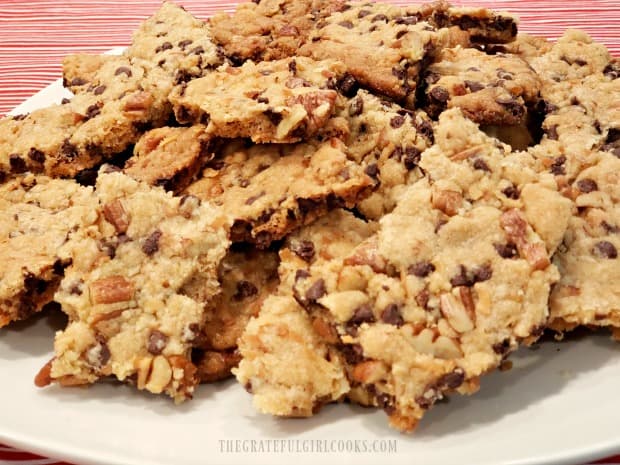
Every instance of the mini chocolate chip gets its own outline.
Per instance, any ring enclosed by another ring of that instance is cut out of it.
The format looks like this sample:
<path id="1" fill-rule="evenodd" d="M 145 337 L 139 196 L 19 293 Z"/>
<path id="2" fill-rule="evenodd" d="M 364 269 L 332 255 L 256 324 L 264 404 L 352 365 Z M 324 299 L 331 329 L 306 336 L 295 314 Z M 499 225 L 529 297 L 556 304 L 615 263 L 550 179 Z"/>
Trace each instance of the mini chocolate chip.
<path id="1" fill-rule="evenodd" d="M 510 73 L 500 68 L 497 72 L 496 74 L 499 79 L 508 80 L 513 80 L 513 75 Z"/>
<path id="2" fill-rule="evenodd" d="M 256 100 L 258 103 L 269 104 L 269 99 L 266 97 L 258 97 Z"/>
<path id="3" fill-rule="evenodd" d="M 587 178 L 583 179 L 582 179 L 577 182 L 577 186 L 581 192 L 585 193 L 589 193 L 598 190 L 598 186 L 596 182 L 594 180 Z"/>
<path id="4" fill-rule="evenodd" d="M 382 14 L 376 14 L 371 20 L 371 22 L 382 21 L 388 22 L 388 19 L 386 15 Z"/>
<path id="5" fill-rule="evenodd" d="M 506 110 L 510 112 L 514 117 L 521 117 L 524 113 L 524 109 L 518 101 L 513 98 L 509 97 L 501 97 L 494 100 L 499 104 L 506 108 Z"/>
<path id="6" fill-rule="evenodd" d="M 337 23 L 339 25 L 348 29 L 352 29 L 353 28 L 353 24 L 351 21 L 347 20 Z"/>
<path id="7" fill-rule="evenodd" d="M 314 199 L 309 199 L 301 198 L 297 199 L 298 207 L 300 212 L 303 217 L 307 216 L 308 214 L 321 208 L 321 202 Z"/>
<path id="8" fill-rule="evenodd" d="M 611 242 L 607 241 L 600 241 L 595 245 L 595 249 L 593 250 L 594 254 L 603 258 L 612 259 L 616 259 L 618 255 L 617 249 Z"/>
<path id="9" fill-rule="evenodd" d="M 187 46 L 192 44 L 194 42 L 190 39 L 186 39 L 184 40 L 180 40 L 182 41 L 178 42 L 178 47 L 182 49 L 180 50 L 185 50 L 185 49 Z"/>
<path id="10" fill-rule="evenodd" d="M 291 72 L 294 76 L 297 72 L 297 65 L 295 60 L 294 59 L 290 61 L 288 65 L 289 72 Z"/>
<path id="11" fill-rule="evenodd" d="M 115 72 L 115 76 L 117 76 L 121 74 L 125 74 L 128 77 L 132 77 L 132 72 L 130 68 L 128 67 L 122 66 L 118 68 L 117 68 Z"/>
<path id="12" fill-rule="evenodd" d="M 408 267 L 408 274 L 412 274 L 418 277 L 422 278 L 426 277 L 431 273 L 435 271 L 435 266 L 429 261 L 421 261 Z"/>
<path id="13" fill-rule="evenodd" d="M 363 304 L 355 310 L 352 317 L 347 321 L 347 325 L 359 326 L 363 323 L 371 323 L 376 321 L 374 314 L 370 305 L 368 304 Z"/>
<path id="14" fill-rule="evenodd" d="M 436 385 L 441 389 L 455 389 L 463 384 L 465 378 L 463 370 L 457 367 L 453 372 L 445 374 L 438 379 Z"/>
<path id="15" fill-rule="evenodd" d="M 203 54 L 205 51 L 203 47 L 202 46 L 198 46 L 191 50 L 191 52 L 192 54 L 197 55 Z"/>
<path id="16" fill-rule="evenodd" d="M 302 269 L 297 269 L 299 270 L 296 270 L 295 278 L 295 282 L 305 279 L 309 277 L 310 277 L 310 273 L 306 270 Z"/>
<path id="17" fill-rule="evenodd" d="M 432 125 L 429 121 L 423 120 L 419 122 L 414 122 L 414 125 L 418 133 L 419 133 L 429 140 L 432 144 L 434 141 L 434 133 Z"/>
<path id="18" fill-rule="evenodd" d="M 402 30 L 397 32 L 396 37 L 397 40 L 401 38 L 409 32 L 406 30 Z"/>
<path id="19" fill-rule="evenodd" d="M 561 175 L 565 174 L 565 171 L 564 164 L 566 161 L 566 157 L 562 155 L 562 156 L 557 157 L 553 162 L 550 168 L 550 172 L 555 175 Z"/>
<path id="20" fill-rule="evenodd" d="M 403 125 L 405 121 L 405 117 L 401 115 L 397 115 L 393 117 L 392 117 L 390 121 L 390 126 L 395 129 L 399 128 Z"/>
<path id="21" fill-rule="evenodd" d="M 26 171 L 27 170 L 27 166 L 25 161 L 21 158 L 19 154 L 10 154 L 9 157 L 9 162 L 11 170 L 11 172 L 16 173 L 22 173 Z"/>
<path id="22" fill-rule="evenodd" d="M 357 96 L 356 98 L 352 100 L 349 106 L 349 115 L 353 117 L 353 116 L 357 116 L 361 114 L 363 111 L 364 106 L 364 102 L 361 96 Z"/>
<path id="23" fill-rule="evenodd" d="M 403 17 L 398 17 L 393 20 L 397 24 L 413 25 L 418 23 L 417 22 L 419 21 L 417 17 L 415 16 L 401 16 Z"/>
<path id="24" fill-rule="evenodd" d="M 98 337 L 100 338 L 97 338 L 99 345 L 99 357 L 98 362 L 100 367 L 102 367 L 106 365 L 109 361 L 111 357 L 111 353 L 108 346 L 105 341 L 102 337 Z"/>
<path id="25" fill-rule="evenodd" d="M 336 87 L 340 93 L 348 97 L 351 97 L 356 94 L 358 88 L 358 84 L 356 80 L 351 74 L 347 73 L 337 82 Z"/>
<path id="26" fill-rule="evenodd" d="M 270 120 L 272 124 L 277 126 L 282 121 L 283 117 L 281 113 L 275 112 L 273 108 L 269 108 L 262 113 Z"/>
<path id="27" fill-rule="evenodd" d="M 436 101 L 443 103 L 447 102 L 449 100 L 450 96 L 448 91 L 444 88 L 440 86 L 439 86 L 432 88 L 430 92 L 430 96 Z"/>
<path id="28" fill-rule="evenodd" d="M 379 171 L 377 163 L 373 163 L 368 165 L 365 169 L 365 173 L 369 176 L 375 179 L 378 177 Z"/>
<path id="29" fill-rule="evenodd" d="M 142 250 L 146 255 L 151 256 L 159 250 L 159 241 L 163 233 L 159 230 L 156 230 L 147 238 L 142 246 Z"/>
<path id="30" fill-rule="evenodd" d="M 558 140 L 559 136 L 557 130 L 558 125 L 553 125 L 548 128 L 547 127 L 546 134 L 548 139 L 551 140 Z"/>
<path id="31" fill-rule="evenodd" d="M 499 355 L 505 355 L 509 350 L 511 345 L 509 339 L 504 339 L 502 342 L 494 344 L 492 347 L 494 352 Z"/>
<path id="32" fill-rule="evenodd" d="M 474 169 L 489 172 L 491 171 L 488 165 L 484 160 L 480 158 L 476 158 L 473 162 L 473 165 Z"/>
<path id="33" fill-rule="evenodd" d="M 391 324 L 398 327 L 402 326 L 404 324 L 404 320 L 400 311 L 399 307 L 395 304 L 389 304 L 384 310 L 381 315 L 381 320 L 387 324 Z"/>
<path id="34" fill-rule="evenodd" d="M 311 262 L 315 255 L 315 248 L 313 242 L 308 240 L 303 240 L 298 242 L 291 245 L 291 250 L 298 256 L 302 259 L 307 262 Z"/>
<path id="35" fill-rule="evenodd" d="M 72 79 L 70 83 L 70 86 L 80 86 L 85 85 L 88 81 L 80 77 L 75 77 L 77 78 Z"/>
<path id="36" fill-rule="evenodd" d="M 358 18 L 360 19 L 371 14 L 371 11 L 367 10 L 360 10 L 358 14 Z"/>
<path id="37" fill-rule="evenodd" d="M 404 165 L 407 170 L 412 170 L 419 163 L 421 156 L 421 152 L 415 147 L 407 147 L 405 150 L 405 154 L 403 160 Z"/>
<path id="38" fill-rule="evenodd" d="M 313 303 L 315 302 L 326 294 L 326 290 L 325 283 L 323 279 L 319 279 L 309 287 L 307 291 L 305 296 L 308 302 Z"/>
<path id="39" fill-rule="evenodd" d="M 463 265 L 459 265 L 459 273 L 451 278 L 450 282 L 453 287 L 464 286 L 472 286 L 474 282 L 473 279 L 468 276 L 466 267 Z"/>
<path id="40" fill-rule="evenodd" d="M 151 330 L 148 339 L 147 348 L 148 352 L 154 355 L 160 355 L 168 343 L 169 337 L 161 332 L 157 330 Z"/>
<path id="41" fill-rule="evenodd" d="M 90 106 L 89 106 L 86 111 L 86 115 L 85 115 L 87 120 L 91 119 L 97 116 L 101 113 L 101 110 L 98 104 L 94 104 Z"/>
<path id="42" fill-rule="evenodd" d="M 257 287 L 251 282 L 246 280 L 239 280 L 236 285 L 236 292 L 232 298 L 237 301 L 241 301 L 249 297 L 256 295 L 258 291 Z"/>
<path id="43" fill-rule="evenodd" d="M 429 301 L 430 299 L 430 294 L 429 289 L 425 288 L 417 294 L 415 298 L 416 302 L 421 308 L 426 309 Z"/>
<path id="44" fill-rule="evenodd" d="M 605 229 L 607 233 L 612 234 L 616 234 L 620 233 L 620 227 L 611 224 L 605 221 L 601 221 L 601 226 Z"/>
<path id="45" fill-rule="evenodd" d="M 472 93 L 477 92 L 485 88 L 485 86 L 477 81 L 465 80 L 464 83 L 466 88 L 468 88 Z"/>
<path id="46" fill-rule="evenodd" d="M 338 346 L 338 348 L 348 364 L 353 365 L 360 363 L 364 359 L 362 346 L 358 344 L 342 344 Z"/>
<path id="47" fill-rule="evenodd" d="M 620 75 L 620 62 L 616 61 L 612 61 L 604 68 L 603 73 L 605 76 L 613 80 L 617 79 Z"/>
<path id="48" fill-rule="evenodd" d="M 166 41 L 166 42 L 163 43 L 155 49 L 155 53 L 159 53 L 173 48 L 173 47 L 172 43 Z"/>
<path id="49" fill-rule="evenodd" d="M 107 88 L 105 85 L 101 85 L 94 88 L 93 93 L 95 95 L 100 95 L 104 93 Z"/>
<path id="50" fill-rule="evenodd" d="M 394 397 L 386 393 L 380 393 L 375 396 L 376 404 L 385 411 L 387 415 L 392 415 L 396 410 Z"/>
<path id="51" fill-rule="evenodd" d="M 406 72 L 404 69 L 400 68 L 393 67 L 392 70 L 392 75 L 393 75 L 399 79 L 403 80 L 406 76 Z"/>
<path id="52" fill-rule="evenodd" d="M 514 200 L 519 199 L 520 195 L 520 193 L 518 189 L 515 185 L 512 184 L 502 190 L 502 192 L 507 198 L 514 199 Z"/>
<path id="53" fill-rule="evenodd" d="M 518 250 L 515 244 L 509 242 L 505 244 L 494 244 L 494 247 L 499 255 L 503 258 L 506 259 L 518 258 L 519 254 L 518 255 Z"/>

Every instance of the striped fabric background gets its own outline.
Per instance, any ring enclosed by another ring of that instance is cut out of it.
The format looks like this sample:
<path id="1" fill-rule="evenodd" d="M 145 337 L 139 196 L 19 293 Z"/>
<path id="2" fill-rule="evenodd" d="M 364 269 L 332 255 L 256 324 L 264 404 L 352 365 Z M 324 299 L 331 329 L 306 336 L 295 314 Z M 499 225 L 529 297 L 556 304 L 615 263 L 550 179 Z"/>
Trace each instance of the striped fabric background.
<path id="1" fill-rule="evenodd" d="M 17 105 L 61 76 L 61 60 L 66 54 L 82 52 L 100 53 L 114 47 L 127 45 L 139 22 L 151 14 L 160 4 L 160 0 L 111 0 L 107 1 L 49 0 L 0 0 L 0 115 L 5 114 Z M 559 0 L 500 0 L 494 1 L 472 0 L 454 0 L 453 4 L 486 6 L 510 11 L 522 18 L 519 30 L 556 39 L 567 27 L 577 27 L 585 30 L 596 40 L 606 44 L 614 56 L 620 56 L 620 0 L 597 0 L 581 1 Z M 57 461 L 41 457 L 0 444 L 0 465 L 19 463 L 23 465 L 61 465 Z M 198 17 L 205 18 L 217 11 L 234 9 L 235 2 L 224 0 L 176 0 Z M 620 464 L 620 455 L 596 463 Z M 407 0 L 394 0 L 398 4 L 407 4 Z"/>

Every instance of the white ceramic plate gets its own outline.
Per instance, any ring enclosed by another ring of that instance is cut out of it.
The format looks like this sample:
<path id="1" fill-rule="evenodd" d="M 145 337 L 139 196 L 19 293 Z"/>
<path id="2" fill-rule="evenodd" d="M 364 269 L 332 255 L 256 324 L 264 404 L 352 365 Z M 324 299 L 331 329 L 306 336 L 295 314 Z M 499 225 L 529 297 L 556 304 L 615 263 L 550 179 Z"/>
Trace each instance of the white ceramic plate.
<path id="1" fill-rule="evenodd" d="M 33 383 L 34 374 L 50 359 L 54 331 L 63 327 L 60 315 L 44 315 L 0 330 L 0 442 L 82 465 L 150 465 L 273 464 L 277 463 L 314 464 L 318 462 L 359 465 L 380 463 L 391 464 L 550 464 L 581 463 L 620 452 L 620 430 L 617 423 L 620 410 L 620 344 L 612 342 L 607 334 L 590 334 L 566 342 L 541 344 L 538 350 L 524 349 L 513 356 L 514 367 L 509 371 L 483 377 L 481 392 L 471 397 L 454 396 L 449 402 L 438 405 L 426 416 L 414 435 L 402 435 L 389 428 L 384 413 L 346 405 L 327 406 L 314 418 L 303 420 L 283 420 L 257 414 L 252 408 L 250 395 L 232 381 L 200 387 L 194 400 L 177 407 L 167 399 L 138 392 L 127 386 L 100 384 L 87 389 L 36 388 Z M 61 83 L 56 82 L 15 110 L 18 114 L 60 100 L 64 94 Z"/>

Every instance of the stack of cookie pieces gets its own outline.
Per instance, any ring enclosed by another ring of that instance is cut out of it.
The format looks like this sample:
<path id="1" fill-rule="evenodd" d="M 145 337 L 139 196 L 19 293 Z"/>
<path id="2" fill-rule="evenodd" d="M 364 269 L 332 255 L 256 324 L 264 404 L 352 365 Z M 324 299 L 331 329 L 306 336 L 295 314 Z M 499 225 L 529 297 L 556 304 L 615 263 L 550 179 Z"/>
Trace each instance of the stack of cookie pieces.
<path id="1" fill-rule="evenodd" d="M 64 62 L 64 83 L 76 96 L 60 105 L 0 120 L 0 201 L 2 205 L 0 254 L 8 265 L 0 273 L 0 326 L 26 318 L 56 301 L 69 318 L 68 327 L 56 335 L 54 357 L 36 377 L 37 384 L 84 385 L 109 376 L 181 401 L 191 397 L 197 384 L 234 376 L 252 395 L 258 411 L 281 416 L 311 416 L 327 403 L 344 400 L 385 409 L 394 428 L 410 432 L 433 404 L 448 393 L 472 394 L 478 389 L 480 376 L 492 370 L 522 344 L 534 343 L 547 327 L 561 333 L 582 325 L 609 327 L 617 335 L 620 330 L 620 207 L 620 66 L 604 48 L 579 31 L 569 31 L 555 43 L 517 33 L 516 18 L 484 9 L 456 8 L 442 1 L 413 7 L 321 0 L 263 0 L 240 5 L 234 14 L 219 14 L 204 23 L 169 1 L 141 26 L 123 56 L 69 56 Z"/>

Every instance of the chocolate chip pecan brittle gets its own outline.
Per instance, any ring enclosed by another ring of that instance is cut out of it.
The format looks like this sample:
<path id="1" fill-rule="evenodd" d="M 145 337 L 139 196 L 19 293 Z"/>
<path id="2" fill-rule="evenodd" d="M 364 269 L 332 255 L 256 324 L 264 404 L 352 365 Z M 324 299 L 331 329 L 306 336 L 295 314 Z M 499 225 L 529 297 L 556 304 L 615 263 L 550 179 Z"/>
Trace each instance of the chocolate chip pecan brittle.
<path id="1" fill-rule="evenodd" d="M 173 197 L 159 188 L 152 188 L 118 172 L 107 173 L 103 167 L 96 185 L 98 223 L 81 231 L 81 238 L 75 241 L 68 254 L 72 261 L 54 297 L 70 320 L 67 328 L 57 334 L 54 345 L 55 356 L 39 375 L 38 384 L 57 382 L 63 385 L 79 385 L 92 383 L 103 377 L 112 376 L 153 393 L 166 393 L 178 402 L 190 398 L 197 383 L 196 368 L 191 361 L 191 349 L 205 322 L 205 302 L 218 293 L 217 266 L 228 248 L 220 212 L 210 205 L 189 197 Z"/>

